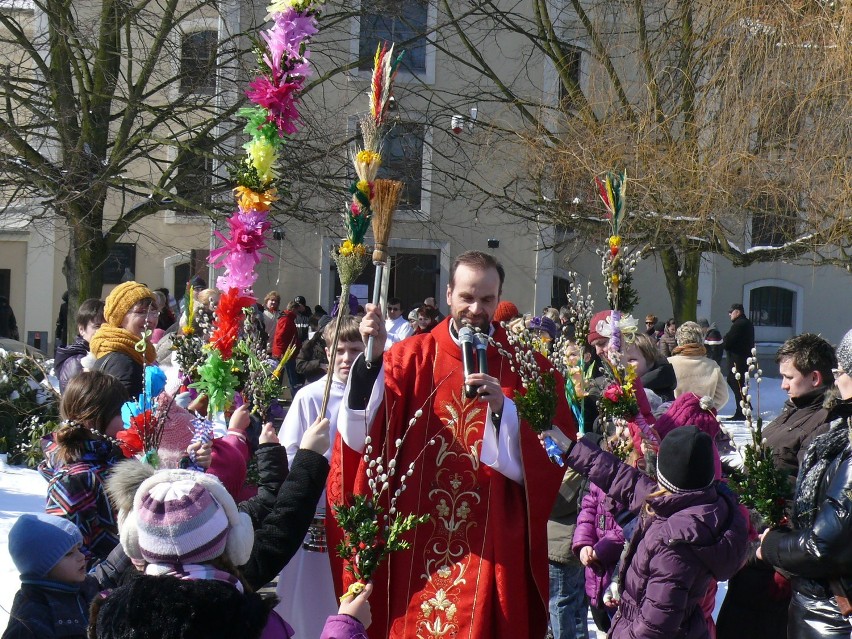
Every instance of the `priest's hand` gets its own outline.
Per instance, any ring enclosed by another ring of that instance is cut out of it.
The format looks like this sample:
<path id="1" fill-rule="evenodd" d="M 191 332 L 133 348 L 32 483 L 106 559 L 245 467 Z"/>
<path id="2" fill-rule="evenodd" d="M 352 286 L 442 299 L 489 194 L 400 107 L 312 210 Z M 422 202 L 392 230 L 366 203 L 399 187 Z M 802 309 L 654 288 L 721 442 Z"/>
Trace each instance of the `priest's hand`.
<path id="1" fill-rule="evenodd" d="M 365 308 L 365 314 L 361 321 L 359 328 L 364 344 L 367 345 L 370 336 L 374 337 L 373 348 L 373 352 L 369 353 L 365 352 L 364 356 L 367 362 L 378 362 L 382 356 L 387 336 L 387 332 L 385 326 L 385 321 L 382 315 L 380 306 L 368 303 Z"/>
<path id="2" fill-rule="evenodd" d="M 499 382 L 498 378 L 482 373 L 474 373 L 465 377 L 465 385 L 478 386 L 477 393 L 479 399 L 487 402 L 492 413 L 502 413 L 505 397 Z"/>

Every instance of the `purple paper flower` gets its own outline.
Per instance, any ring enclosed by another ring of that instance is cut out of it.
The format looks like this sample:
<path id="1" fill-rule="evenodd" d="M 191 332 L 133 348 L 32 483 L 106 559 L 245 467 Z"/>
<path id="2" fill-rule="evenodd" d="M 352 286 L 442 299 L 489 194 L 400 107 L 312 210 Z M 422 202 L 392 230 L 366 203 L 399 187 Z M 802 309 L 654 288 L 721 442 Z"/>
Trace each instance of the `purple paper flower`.
<path id="1" fill-rule="evenodd" d="M 268 54 L 263 55 L 263 60 L 272 71 L 274 80 L 279 83 L 286 78 L 286 74 L 306 76 L 310 73 L 310 68 L 307 64 L 307 54 L 301 52 L 302 44 L 316 33 L 318 29 L 315 17 L 290 9 L 285 12 L 275 16 L 275 25 L 261 34 L 268 46 Z"/>

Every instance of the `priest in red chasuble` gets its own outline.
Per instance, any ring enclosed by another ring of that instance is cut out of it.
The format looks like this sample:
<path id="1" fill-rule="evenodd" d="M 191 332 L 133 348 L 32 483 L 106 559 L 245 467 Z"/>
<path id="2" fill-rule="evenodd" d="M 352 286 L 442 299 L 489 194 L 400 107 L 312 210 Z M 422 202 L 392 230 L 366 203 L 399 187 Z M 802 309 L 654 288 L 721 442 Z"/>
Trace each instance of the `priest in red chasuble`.
<path id="1" fill-rule="evenodd" d="M 340 503 L 347 494 L 368 492 L 363 451 L 369 433 L 374 458 L 381 455 L 386 463 L 401 449 L 397 466 L 403 473 L 414 461 L 414 471 L 396 505 L 400 514 L 428 514 L 431 519 L 407 534 L 412 548 L 392 554 L 373 576 L 371 638 L 401 639 L 505 639 L 540 638 L 546 634 L 549 595 L 546 524 L 565 470 L 551 462 L 533 430 L 520 421 L 512 397 L 522 388 L 520 378 L 492 344 L 487 349 L 488 370 L 465 376 L 457 330 L 466 324 L 492 336 L 495 341 L 508 348 L 505 330 L 492 322 L 504 279 L 503 267 L 489 254 L 473 251 L 458 256 L 452 267 L 446 297 L 451 314 L 429 333 L 408 338 L 381 353 L 386 338 L 381 310 L 369 304 L 360 328 L 364 340 L 373 335 L 374 351 L 355 361 L 338 421 L 339 431 L 327 487 L 330 504 Z M 557 378 L 560 397 L 555 426 L 574 439 L 577 428 L 562 394 L 562 378 Z M 333 554 L 335 576 L 340 595 L 353 579 Z M 342 537 L 332 518 L 328 520 L 330 549 Z M 475 398 L 466 397 L 463 384 L 478 386 Z M 389 493 L 399 488 L 398 477 L 393 478 Z"/>

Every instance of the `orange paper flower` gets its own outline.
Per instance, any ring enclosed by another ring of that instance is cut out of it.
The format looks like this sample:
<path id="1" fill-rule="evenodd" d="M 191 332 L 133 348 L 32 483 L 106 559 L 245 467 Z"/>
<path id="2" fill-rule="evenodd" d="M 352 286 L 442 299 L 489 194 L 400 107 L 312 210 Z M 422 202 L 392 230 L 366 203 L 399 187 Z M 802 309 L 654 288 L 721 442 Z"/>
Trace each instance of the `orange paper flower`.
<path id="1" fill-rule="evenodd" d="M 270 189 L 261 193 L 256 192 L 244 186 L 238 186 L 233 190 L 235 191 L 238 205 L 241 210 L 246 211 L 253 210 L 263 212 L 268 211 L 271 204 L 278 199 L 276 189 Z"/>

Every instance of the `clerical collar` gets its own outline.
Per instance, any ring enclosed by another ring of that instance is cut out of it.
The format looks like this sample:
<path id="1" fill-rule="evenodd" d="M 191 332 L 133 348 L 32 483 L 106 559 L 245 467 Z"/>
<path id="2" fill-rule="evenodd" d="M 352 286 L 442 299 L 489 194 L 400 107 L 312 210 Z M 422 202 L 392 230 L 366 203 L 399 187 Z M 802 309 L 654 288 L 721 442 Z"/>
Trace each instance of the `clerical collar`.
<path id="1" fill-rule="evenodd" d="M 452 318 L 448 323 L 450 336 L 457 345 L 460 345 L 458 334 L 458 330 L 455 326 L 455 322 Z M 493 336 L 494 332 L 494 325 L 491 323 L 489 323 L 489 337 Z"/>

